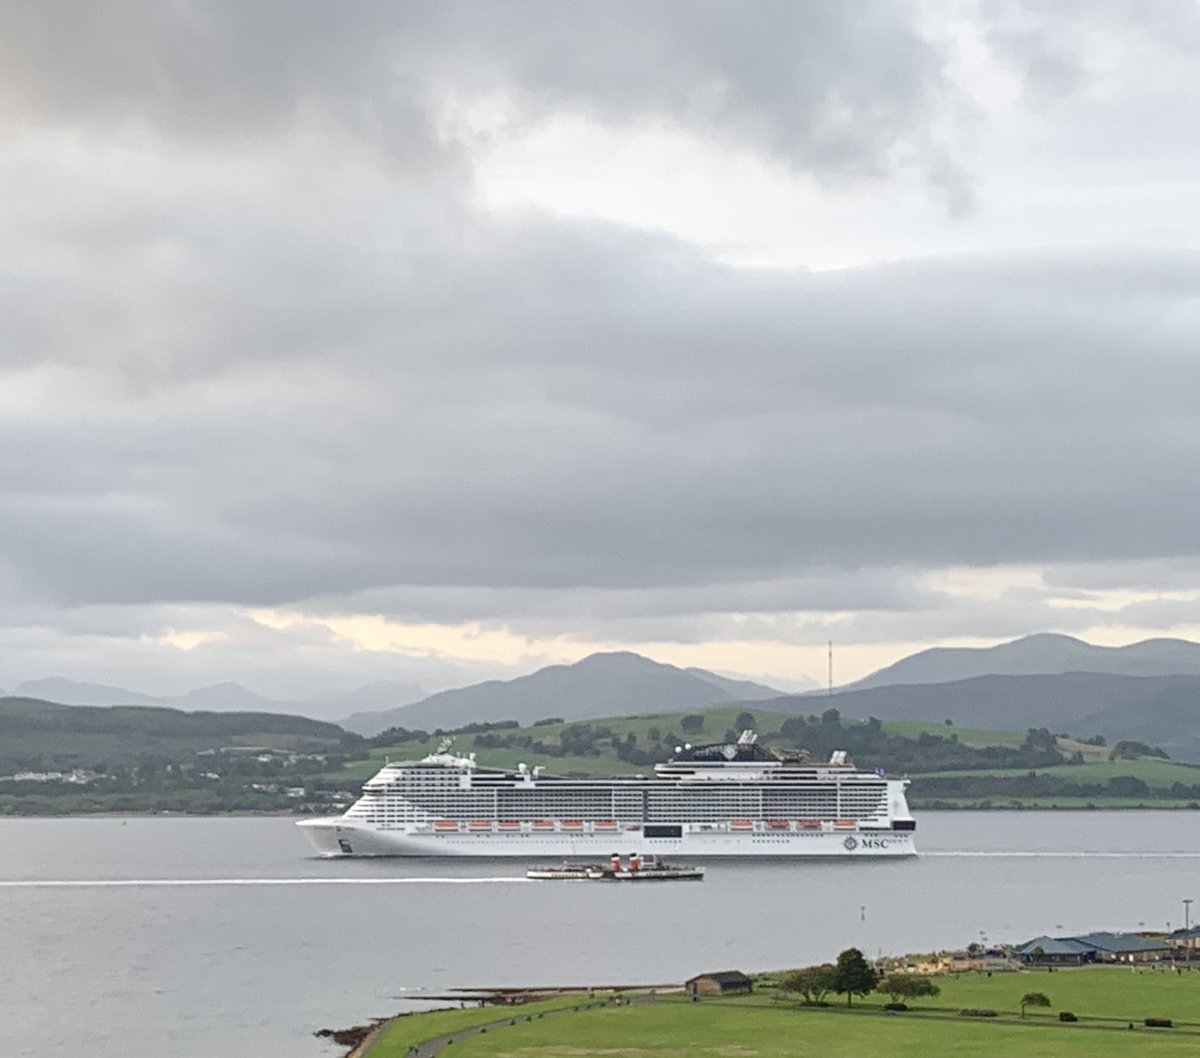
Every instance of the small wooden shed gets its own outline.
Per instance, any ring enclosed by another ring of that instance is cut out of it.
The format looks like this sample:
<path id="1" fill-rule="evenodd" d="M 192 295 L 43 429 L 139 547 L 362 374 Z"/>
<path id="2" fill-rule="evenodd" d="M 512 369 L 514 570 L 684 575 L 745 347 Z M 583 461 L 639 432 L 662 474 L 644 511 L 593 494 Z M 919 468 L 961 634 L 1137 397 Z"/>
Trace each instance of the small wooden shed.
<path id="1" fill-rule="evenodd" d="M 752 990 L 753 984 L 751 978 L 738 970 L 707 973 L 695 976 L 685 983 L 687 991 L 691 994 L 724 996 L 749 994 Z"/>

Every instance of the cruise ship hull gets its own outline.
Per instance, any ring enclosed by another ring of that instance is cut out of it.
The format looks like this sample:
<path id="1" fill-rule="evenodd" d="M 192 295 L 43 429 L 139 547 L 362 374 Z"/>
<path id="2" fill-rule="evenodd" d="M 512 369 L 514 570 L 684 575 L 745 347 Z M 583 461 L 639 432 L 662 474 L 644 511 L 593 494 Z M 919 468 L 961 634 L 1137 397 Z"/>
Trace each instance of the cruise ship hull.
<path id="1" fill-rule="evenodd" d="M 304 820 L 299 824 L 320 855 L 332 857 L 378 857 L 571 858 L 580 857 L 604 859 L 616 852 L 690 858 L 863 858 L 909 856 L 916 854 L 913 830 L 849 829 L 734 832 L 714 826 L 696 825 L 682 827 L 680 837 L 648 837 L 639 829 L 598 833 L 536 832 L 440 833 L 408 828 L 380 829 L 353 824 L 341 816 Z"/>

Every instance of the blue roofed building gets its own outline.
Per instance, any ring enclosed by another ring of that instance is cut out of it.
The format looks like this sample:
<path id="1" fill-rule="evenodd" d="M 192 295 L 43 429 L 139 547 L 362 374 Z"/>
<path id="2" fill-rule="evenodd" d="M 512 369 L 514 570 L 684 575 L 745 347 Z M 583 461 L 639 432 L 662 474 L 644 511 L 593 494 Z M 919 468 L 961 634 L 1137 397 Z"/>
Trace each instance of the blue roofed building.
<path id="1" fill-rule="evenodd" d="M 1012 954 L 1028 964 L 1045 965 L 1082 965 L 1096 963 L 1128 963 L 1158 961 L 1172 956 L 1173 946 L 1160 939 L 1137 933 L 1119 933 L 1099 931 L 1086 934 L 1064 937 L 1040 936 L 1015 947 Z"/>

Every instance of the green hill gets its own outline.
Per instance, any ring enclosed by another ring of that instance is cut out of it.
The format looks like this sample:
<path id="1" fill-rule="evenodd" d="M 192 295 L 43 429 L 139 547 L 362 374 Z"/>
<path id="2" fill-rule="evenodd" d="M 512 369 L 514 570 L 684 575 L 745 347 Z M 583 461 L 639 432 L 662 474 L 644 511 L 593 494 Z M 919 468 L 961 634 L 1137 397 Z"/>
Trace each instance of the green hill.
<path id="1" fill-rule="evenodd" d="M 522 728 L 513 722 L 474 726 L 452 735 L 455 753 L 475 753 L 480 764 L 497 767 L 540 766 L 552 774 L 608 776 L 650 771 L 655 762 L 669 760 L 678 744 L 729 741 L 744 727 L 753 727 L 764 744 L 787 750 L 805 749 L 822 759 L 835 749 L 847 749 L 858 766 L 911 777 L 910 800 L 914 807 L 1128 806 L 1180 807 L 1200 799 L 1200 767 L 1173 762 L 1156 756 L 1111 760 L 1111 748 L 1054 735 L 1043 728 L 1022 733 L 960 728 L 943 723 L 912 720 L 890 722 L 846 720 L 831 708 L 819 716 L 798 717 L 740 705 L 643 717 L 614 717 L 574 723 L 555 721 Z M 346 782 L 368 779 L 388 759 L 416 759 L 436 749 L 441 738 L 422 731 L 396 731 L 378 738 L 367 759 L 354 762 L 330 777 Z"/>
<path id="2" fill-rule="evenodd" d="M 88 767 L 131 761 L 146 753 L 171 758 L 232 746 L 258 746 L 275 749 L 318 750 L 337 746 L 346 734 L 337 725 L 304 717 L 260 712 L 187 712 L 171 708 L 140 706 L 69 706 L 37 699 L 0 697 L 0 775 L 22 769 Z"/>

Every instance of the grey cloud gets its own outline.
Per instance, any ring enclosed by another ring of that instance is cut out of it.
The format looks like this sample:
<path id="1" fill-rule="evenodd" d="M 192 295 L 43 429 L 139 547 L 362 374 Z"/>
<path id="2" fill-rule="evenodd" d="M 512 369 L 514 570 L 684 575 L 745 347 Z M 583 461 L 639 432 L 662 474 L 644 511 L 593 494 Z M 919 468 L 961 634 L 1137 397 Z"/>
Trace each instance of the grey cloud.
<path id="1" fill-rule="evenodd" d="M 818 274 L 729 269 L 669 237 L 550 217 L 491 217 L 470 205 L 471 135 L 446 128 L 448 103 L 502 97 L 513 132 L 564 111 L 619 125 L 676 126 L 824 180 L 852 181 L 915 165 L 967 213 L 971 193 L 952 149 L 928 130 L 960 102 L 905 4 L 758 5 L 691 4 L 498 7 L 480 4 L 184 4 L 8 4 L 0 14 L 6 81 L 0 286 L 0 585 L 24 607 L 22 649 L 49 665 L 105 655 L 113 665 L 211 665 L 222 656 L 253 673 L 253 652 L 282 664 L 296 638 L 337 673 L 348 649 L 318 632 L 273 635 L 193 606 L 294 605 L 318 614 L 360 606 L 405 619 L 492 621 L 537 634 L 674 637 L 825 635 L 837 609 L 859 610 L 843 631 L 866 638 L 1008 633 L 1101 619 L 1089 610 L 1055 613 L 1038 592 L 978 603 L 948 601 L 920 585 L 920 571 L 950 564 L 1052 563 L 1066 590 L 1101 580 L 1100 563 L 1124 563 L 1135 584 L 1194 556 L 1200 515 L 1193 482 L 1199 438 L 1200 370 L 1194 355 L 1200 255 L 1126 248 L 914 261 Z M 137 642 L 186 617 L 232 623 L 237 643 L 180 652 Z M 1007 39 L 1010 63 L 1050 62 L 1045 25 Z"/>
<path id="2" fill-rule="evenodd" d="M 605 227 L 492 221 L 463 213 L 459 237 L 442 244 L 427 233 L 376 257 L 320 223 L 303 230 L 303 210 L 260 199 L 270 224 L 240 231 L 237 206 L 205 217 L 224 233 L 216 246 L 195 229 L 176 232 L 180 266 L 164 277 L 145 267 L 139 248 L 93 249 L 91 298 L 129 304 L 91 343 L 73 339 L 36 288 L 22 296 L 29 330 L 10 347 L 21 367 L 31 344 L 74 383 L 41 392 L 37 418 L 0 423 L 1 541 L 20 558 L 26 587 L 64 602 L 208 600 L 271 604 L 374 587 L 673 588 L 804 576 L 814 569 L 1151 557 L 1192 553 L 1199 510 L 1190 500 L 1200 379 L 1188 327 L 1158 321 L 1187 320 L 1200 282 L 1200 259 L 1188 253 L 1089 252 L 928 261 L 823 274 L 736 272 L 668 240 Z M 158 385 L 128 388 L 123 345 L 160 301 L 172 306 L 153 354 Z M 221 285 L 224 259 L 260 261 L 274 258 L 253 277 L 235 267 Z M 280 251 L 272 243 L 290 215 L 306 234 Z M 376 277 L 361 286 L 324 277 Z M 361 202 L 363 217 L 383 200 Z"/>
<path id="3" fill-rule="evenodd" d="M 880 176 L 893 170 L 897 145 L 913 155 L 946 158 L 927 132 L 930 117 L 955 94 L 941 76 L 941 55 L 917 30 L 910 5 L 884 0 L 868 5 L 760 3 L 753 8 L 707 0 L 576 5 L 532 1 L 516 7 L 474 2 L 428 4 L 365 2 L 334 6 L 309 0 L 247 4 L 234 0 L 158 3 L 100 2 L 85 6 L 51 1 L 8 5 L 0 23 L 9 75 L 8 107 L 32 120 L 118 125 L 139 119 L 168 135 L 248 141 L 314 125 L 327 135 L 358 140 L 419 171 L 438 159 L 452 166 L 459 156 L 438 130 L 449 101 L 503 95 L 519 124 L 566 110 L 619 124 L 662 121 L 766 154 L 800 170 L 824 176 Z"/>
<path id="4" fill-rule="evenodd" d="M 549 662 L 533 654 L 520 666 L 395 651 L 372 651 L 344 641 L 322 626 L 302 624 L 284 629 L 266 628 L 231 607 L 143 607 L 111 606 L 55 610 L 25 611 L 26 623 L 18 623 L 16 613 L 0 618 L 0 629 L 5 655 L 0 665 L 0 688 L 10 691 L 22 681 L 53 674 L 76 680 L 103 682 L 154 695 L 176 695 L 218 680 L 233 680 L 266 697 L 299 700 L 329 692 L 346 691 L 376 680 L 408 681 L 431 691 L 492 678 L 510 678 Z M 160 637 L 175 629 L 225 634 L 185 650 Z"/>
<path id="5" fill-rule="evenodd" d="M 855 609 L 910 611 L 923 605 L 930 594 L 918 584 L 922 572 L 870 567 L 861 569 L 813 570 L 804 576 L 649 588 L 503 588 L 480 586 L 411 586 L 373 589 L 346 596 L 324 596 L 302 605 L 302 613 L 322 617 L 359 613 L 379 614 L 398 621 L 427 622 L 456 622 L 466 614 L 483 621 L 508 621 L 515 614 L 522 615 L 521 632 L 544 634 L 568 620 L 582 634 L 601 640 L 628 621 L 668 619 L 697 614 L 757 613 L 762 614 L 788 613 L 799 610 L 834 612 Z M 579 624 L 586 618 L 586 630 Z"/>
<path id="6" fill-rule="evenodd" d="M 1053 591 L 1068 588 L 1085 592 L 1122 590 L 1133 591 L 1183 591 L 1200 590 L 1200 571 L 1192 557 L 1181 558 L 1166 558 L 1131 561 L 1112 560 L 1099 564 L 1052 564 L 1045 568 L 1044 580 Z"/>

